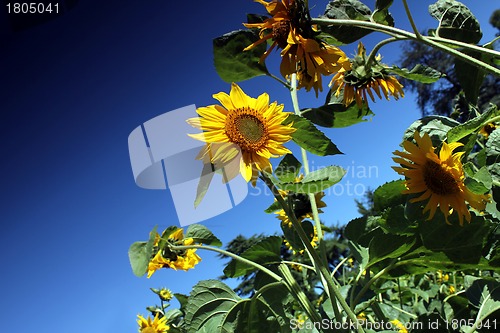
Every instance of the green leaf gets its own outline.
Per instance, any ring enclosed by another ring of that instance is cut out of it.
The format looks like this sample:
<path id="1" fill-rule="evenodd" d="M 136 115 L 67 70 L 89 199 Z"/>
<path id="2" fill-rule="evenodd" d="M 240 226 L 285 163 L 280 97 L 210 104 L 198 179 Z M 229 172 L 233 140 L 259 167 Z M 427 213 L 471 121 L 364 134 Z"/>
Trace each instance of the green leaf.
<path id="1" fill-rule="evenodd" d="M 139 277 L 143 276 L 147 271 L 148 265 L 151 258 L 152 254 L 153 247 L 157 232 L 156 231 L 157 228 L 156 225 L 150 233 L 150 237 L 148 242 L 136 242 L 131 245 L 128 252 L 129 258 L 130 263 L 134 274 Z"/>
<path id="2" fill-rule="evenodd" d="M 297 182 L 279 183 L 278 186 L 283 190 L 290 191 L 296 193 L 317 193 L 322 191 L 332 186 L 337 183 L 342 179 L 346 172 L 344 169 L 338 166 L 330 166 L 314 171 L 306 175 L 301 182 Z"/>
<path id="3" fill-rule="evenodd" d="M 185 322 L 187 326 L 187 331 L 192 332 L 196 332 L 204 328 L 204 332 L 221 332 L 221 323 L 234 307 L 236 307 L 241 299 L 225 284 L 216 280 L 204 280 L 195 285 L 191 291 L 186 308 L 185 318 Z"/>
<path id="4" fill-rule="evenodd" d="M 369 249 L 358 244 L 352 241 L 349 241 L 349 249 L 350 249 L 353 256 L 360 265 L 362 269 L 366 268 L 368 264 L 370 258 Z"/>
<path id="5" fill-rule="evenodd" d="M 375 6 L 375 10 L 372 15 L 371 18 L 376 22 L 380 24 L 382 24 L 390 26 L 394 26 L 394 20 L 388 10 L 391 5 L 392 5 L 393 1 L 394 0 L 376 0 Z"/>
<path id="6" fill-rule="evenodd" d="M 490 175 L 486 166 L 484 166 L 476 172 L 470 170 L 467 174 L 467 177 L 464 182 L 468 189 L 477 194 L 483 194 L 490 190 L 492 185 L 492 179 Z M 464 170 L 466 167 L 464 164 Z M 466 163 L 469 164 L 470 162 Z"/>
<path id="7" fill-rule="evenodd" d="M 472 215 L 470 223 L 465 222 L 463 226 L 458 225 L 457 213 L 452 214 L 449 218 L 451 225 L 444 223 L 444 218 L 439 209 L 432 220 L 423 222 L 419 224 L 419 231 L 423 244 L 426 248 L 435 252 L 439 251 L 445 253 L 447 257 L 455 263 L 474 264 L 479 262 L 482 257 L 482 249 L 487 237 L 491 231 L 491 224 L 481 216 Z"/>
<path id="8" fill-rule="evenodd" d="M 406 195 L 402 194 L 405 189 L 405 184 L 404 180 L 397 180 L 386 183 L 375 190 L 373 194 L 373 202 L 375 210 L 381 212 L 385 209 L 394 206 L 405 203 L 406 199 Z"/>
<path id="9" fill-rule="evenodd" d="M 492 314 L 500 309 L 500 282 L 492 279 L 480 279 L 475 277 L 467 276 L 465 278 L 466 283 L 471 285 L 466 289 L 466 295 L 470 302 L 479 309 L 477 316 L 477 319 L 482 322 Z"/>
<path id="10" fill-rule="evenodd" d="M 466 6 L 459 2 L 454 0 L 438 0 L 436 3 L 429 6 L 429 14 L 440 22 L 436 33 L 439 37 L 446 38 L 463 42 L 476 44 L 482 39 L 482 34 L 479 23 L 470 10 Z"/>
<path id="11" fill-rule="evenodd" d="M 282 242 L 282 238 L 277 236 L 270 236 L 255 244 L 240 255 L 242 257 L 262 265 L 273 263 L 281 262 L 280 251 Z M 242 276 L 252 271 L 257 270 L 255 267 L 237 260 L 233 259 L 229 263 L 224 270 L 224 274 L 228 277 L 237 277 Z"/>
<path id="12" fill-rule="evenodd" d="M 305 118 L 294 114 L 289 114 L 287 118 L 282 124 L 287 125 L 293 122 L 293 127 L 297 130 L 292 135 L 292 140 L 301 147 L 310 152 L 319 156 L 333 155 L 342 153 L 333 142 L 311 122 Z"/>
<path id="13" fill-rule="evenodd" d="M 328 2 L 325 12 L 321 18 L 334 19 L 348 19 L 364 21 L 370 21 L 371 15 L 372 14 L 370 8 L 358 0 L 336 0 Z M 371 30 L 349 26 L 321 26 L 322 32 L 330 35 L 335 39 L 345 44 L 349 44 L 358 40 L 371 32 Z"/>
<path id="14" fill-rule="evenodd" d="M 428 133 L 433 143 L 433 147 L 440 147 L 442 143 L 446 138 L 449 131 L 454 127 L 461 124 L 460 123 L 450 118 L 441 116 L 427 116 L 418 120 L 411 124 L 409 128 L 404 132 L 403 140 L 413 141 L 414 132 L 418 130 L 421 137 L 424 133 Z"/>
<path id="15" fill-rule="evenodd" d="M 405 208 L 403 205 L 400 204 L 389 208 L 384 212 L 381 226 L 386 232 L 394 234 L 405 235 L 411 235 L 415 233 L 417 225 L 413 221 L 412 223 L 413 219 L 408 220 L 405 213 L 406 213 Z"/>
<path id="16" fill-rule="evenodd" d="M 391 234 L 383 233 L 377 237 L 373 238 L 369 246 L 369 253 L 370 265 L 374 264 L 385 259 L 392 258 L 397 258 L 401 256 L 410 250 L 416 242 L 416 238 L 412 236 L 402 236 Z"/>
<path id="17" fill-rule="evenodd" d="M 473 133 L 478 131 L 481 127 L 488 123 L 488 120 L 500 115 L 500 112 L 495 105 L 491 105 L 485 112 L 478 116 L 470 120 L 451 129 L 450 130 L 447 135 L 447 142 L 450 143 L 458 141 L 467 136 Z"/>
<path id="18" fill-rule="evenodd" d="M 287 240 L 295 251 L 300 251 L 306 248 L 305 247 L 302 241 L 295 228 L 291 227 L 291 228 L 287 225 L 281 224 L 281 228 L 284 234 L 285 239 Z M 306 220 L 306 221 L 301 222 L 302 227 L 311 242 L 314 235 L 314 228 L 311 222 Z"/>
<path id="19" fill-rule="evenodd" d="M 476 66 L 457 58 L 454 59 L 455 67 L 455 72 L 458 80 L 465 94 L 467 102 L 473 105 L 477 105 L 480 89 L 487 71 L 481 69 Z M 465 50 L 462 52 L 479 60 L 484 60 L 481 53 L 477 52 L 469 51 Z"/>
<path id="20" fill-rule="evenodd" d="M 419 64 L 417 64 L 410 70 L 405 68 L 401 68 L 394 66 L 385 69 L 389 72 L 398 75 L 407 79 L 422 83 L 427 83 L 425 84 L 433 83 L 446 75 L 430 67 Z"/>
<path id="21" fill-rule="evenodd" d="M 350 126 L 359 123 L 369 121 L 374 114 L 368 107 L 366 103 L 363 103 L 363 107 L 361 109 L 357 106 L 356 102 L 352 102 L 350 106 L 346 107 L 343 103 L 343 96 L 337 96 L 330 90 L 327 95 L 325 105 L 315 108 L 306 109 L 302 111 L 301 115 L 317 125 L 332 128 L 341 128 Z M 371 117 L 366 120 L 365 117 Z"/>
<path id="22" fill-rule="evenodd" d="M 240 82 L 257 76 L 269 74 L 265 65 L 259 62 L 261 56 L 266 50 L 266 44 L 262 43 L 247 51 L 242 50 L 259 39 L 259 35 L 257 31 L 251 30 L 237 30 L 216 38 L 213 41 L 214 62 L 215 68 L 221 79 L 227 82 Z"/>
<path id="23" fill-rule="evenodd" d="M 193 238 L 195 243 L 200 243 L 208 245 L 217 246 L 222 246 L 221 242 L 206 226 L 199 224 L 191 224 L 188 228 L 184 237 L 187 238 Z"/>
<path id="24" fill-rule="evenodd" d="M 282 182 L 294 182 L 298 175 L 302 166 L 302 164 L 297 160 L 293 154 L 286 154 L 281 161 L 276 169 L 275 174 L 278 179 Z"/>
<path id="25" fill-rule="evenodd" d="M 283 209 L 278 201 L 275 201 L 263 212 L 268 213 L 273 213 L 277 211 Z"/>

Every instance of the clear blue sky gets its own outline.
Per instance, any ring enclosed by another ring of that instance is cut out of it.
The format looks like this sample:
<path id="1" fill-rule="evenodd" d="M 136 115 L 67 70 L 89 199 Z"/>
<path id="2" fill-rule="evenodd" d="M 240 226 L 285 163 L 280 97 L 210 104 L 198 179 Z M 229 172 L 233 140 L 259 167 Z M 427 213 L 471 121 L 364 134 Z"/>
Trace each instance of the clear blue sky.
<path id="1" fill-rule="evenodd" d="M 213 104 L 212 93 L 229 90 L 229 85 L 219 79 L 213 67 L 212 38 L 240 27 L 247 13 L 264 13 L 264 7 L 249 0 L 177 1 L 158 0 L 138 1 L 81 1 L 64 15 L 41 25 L 15 32 L 11 31 L 4 7 L 0 15 L 0 99 L 1 181 L 0 220 L 2 224 L 0 251 L 2 258 L 2 299 L 0 313 L 3 331 L 80 333 L 137 332 L 136 315 L 157 300 L 148 288 L 165 286 L 176 292 L 188 293 L 191 287 L 200 279 L 215 278 L 221 274 L 222 263 L 206 252 L 199 253 L 205 259 L 190 272 L 159 271 L 150 279 L 134 277 L 129 266 L 127 251 L 132 242 L 145 239 L 154 225 L 164 228 L 178 223 L 168 191 L 143 190 L 135 185 L 130 167 L 127 144 L 128 134 L 141 123 L 165 112 L 193 103 L 199 106 Z M 328 224 L 343 224 L 357 215 L 353 199 L 361 197 L 349 194 L 349 181 L 352 194 L 397 178 L 391 168 L 391 152 L 397 149 L 405 128 L 419 116 L 412 95 L 395 103 L 378 102 L 371 105 L 376 115 L 372 121 L 349 128 L 325 131 L 346 155 L 312 160 L 314 168 L 331 164 L 355 167 L 356 174 L 350 173 L 326 201 L 328 205 L 322 218 Z M 250 190 L 250 196 L 233 210 L 203 223 L 226 243 L 240 233 L 247 235 L 278 230 L 278 220 L 261 212 L 273 199 Z M 265 91 L 291 111 L 291 103 L 287 92 L 271 79 L 262 77 L 240 84 L 248 94 L 255 97 Z M 465 1 L 482 23 L 484 35 L 490 39 L 495 32 L 487 22 L 495 1 L 472 1 Z M 409 1 L 420 28 L 436 26 L 426 13 L 430 1 Z M 399 0 L 392 9 L 398 27 L 409 28 Z M 381 49 L 386 64 L 398 59 L 398 46 Z M 300 94 L 301 107 L 321 105 L 324 95 L 318 99 Z M 317 15 L 325 6 L 327 1 L 311 1 Z M 371 177 L 364 178 L 356 172 L 371 166 Z M 349 56 L 355 53 L 356 45 L 349 45 L 342 48 Z M 365 43 L 369 49 L 379 36 L 373 35 Z M 373 8 L 373 0 L 366 3 Z"/>

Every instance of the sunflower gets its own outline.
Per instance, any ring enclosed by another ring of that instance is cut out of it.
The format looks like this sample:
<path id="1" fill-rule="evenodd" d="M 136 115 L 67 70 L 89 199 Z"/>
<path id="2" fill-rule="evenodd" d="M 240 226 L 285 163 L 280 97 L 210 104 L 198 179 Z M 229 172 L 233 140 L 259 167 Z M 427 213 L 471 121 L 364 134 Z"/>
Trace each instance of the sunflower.
<path id="1" fill-rule="evenodd" d="M 170 301 L 173 297 L 173 295 L 170 289 L 164 288 L 163 288 L 159 290 L 158 294 L 161 299 L 161 300 L 166 301 Z"/>
<path id="2" fill-rule="evenodd" d="M 465 202 L 478 211 L 483 211 L 488 200 L 488 195 L 472 193 L 464 184 L 464 171 L 460 160 L 464 152 L 452 152 L 463 144 L 457 142 L 448 144 L 444 141 L 438 156 L 434 148 L 431 139 L 426 132 L 421 137 L 416 130 L 414 136 L 416 144 L 409 141 L 403 143 L 406 152 L 395 151 L 394 155 L 400 156 L 392 158 L 396 163 L 400 163 L 403 167 L 392 167 L 395 171 L 406 177 L 406 193 L 415 194 L 423 193 L 419 197 L 411 199 L 410 202 L 418 202 L 428 200 L 423 212 L 430 211 L 428 221 L 433 218 L 438 206 L 445 217 L 447 223 L 450 224 L 448 218 L 455 210 L 458 214 L 460 225 L 463 225 L 463 216 L 469 223 L 472 217 Z"/>
<path id="3" fill-rule="evenodd" d="M 402 333 L 408 333 L 408 331 L 405 326 L 399 320 L 395 319 L 390 321 L 390 323 L 395 327 L 393 328 L 397 329 L 397 332 Z"/>
<path id="4" fill-rule="evenodd" d="M 309 198 L 306 194 L 294 193 L 292 196 L 293 207 L 294 213 L 298 221 L 300 222 L 306 219 L 313 219 L 313 215 L 311 206 Z M 278 218 L 281 222 L 283 226 L 287 226 L 292 229 L 292 223 L 287 215 L 283 209 L 276 212 Z M 325 196 L 324 192 L 319 192 L 314 194 L 315 199 L 318 210 L 318 214 L 323 212 L 320 208 L 326 207 L 326 203 L 321 200 Z M 285 191 L 279 190 L 280 194 L 285 198 L 289 194 Z"/>
<path id="5" fill-rule="evenodd" d="M 229 95 L 223 92 L 213 95 L 223 106 L 213 105 L 198 108 L 197 112 L 200 117 L 187 119 L 190 125 L 204 131 L 200 134 L 187 134 L 196 139 L 207 143 L 200 153 L 202 159 L 204 155 L 210 154 L 210 160 L 215 165 L 224 165 L 232 162 L 236 157 L 239 161 L 239 171 L 247 182 L 251 180 L 254 187 L 258 174 L 258 170 L 272 171 L 272 166 L 269 160 L 272 157 L 277 157 L 291 152 L 282 145 L 291 139 L 291 135 L 295 130 L 291 124 L 283 125 L 282 122 L 288 117 L 288 113 L 283 112 L 283 104 L 279 105 L 275 102 L 269 104 L 269 97 L 267 93 L 261 94 L 257 99 L 247 96 L 237 84 L 233 83 Z"/>
<path id="6" fill-rule="evenodd" d="M 500 127 L 494 123 L 489 123 L 485 125 L 479 130 L 479 134 L 483 135 L 486 139 L 487 139 L 492 132 L 497 128 Z"/>
<path id="7" fill-rule="evenodd" d="M 248 28 L 255 28 L 260 29 L 260 39 L 244 49 L 246 51 L 270 39 L 273 41 L 270 47 L 260 58 L 260 62 L 263 62 L 275 47 L 281 48 L 282 61 L 280 68 L 281 74 L 286 78 L 297 72 L 298 88 L 304 87 L 308 91 L 313 87 L 317 95 L 318 91 L 322 91 L 322 81 L 321 76 L 336 73 L 342 66 L 342 61 L 348 59 L 340 49 L 329 45 L 318 39 L 311 23 L 310 15 L 303 1 L 295 0 L 286 0 L 267 2 L 260 0 L 254 0 L 265 6 L 267 11 L 272 17 L 266 19 L 260 23 L 243 24 Z"/>
<path id="8" fill-rule="evenodd" d="M 367 64 L 366 51 L 362 43 L 358 44 L 358 55 L 351 61 L 346 63 L 342 69 L 333 77 L 330 84 L 332 92 L 339 97 L 343 89 L 343 99 L 344 105 L 349 106 L 355 99 L 358 108 L 362 108 L 364 100 L 368 104 L 368 95 L 373 102 L 375 102 L 373 91 L 381 100 L 383 94 L 388 101 L 391 94 L 397 101 L 400 97 L 404 97 L 403 87 L 396 78 L 386 73 L 385 67 L 379 64 L 380 57 L 375 57 L 371 64 Z"/>
<path id="9" fill-rule="evenodd" d="M 158 318 L 158 314 L 156 314 L 153 320 L 148 315 L 147 319 L 140 315 L 138 315 L 138 319 L 137 322 L 139 326 L 139 332 L 142 333 L 162 333 L 167 332 L 170 328 L 170 326 L 166 324 L 167 319 L 166 317 Z"/>
<path id="10" fill-rule="evenodd" d="M 148 264 L 148 272 L 147 277 L 149 278 L 158 270 L 162 268 L 171 268 L 175 270 L 180 269 L 187 271 L 192 268 L 202 260 L 196 253 L 196 249 L 190 249 L 179 251 L 171 251 L 167 248 L 158 250 Z M 183 229 L 179 228 L 168 236 L 168 242 L 175 244 L 188 245 L 193 244 L 194 240 L 191 238 L 183 238 Z"/>

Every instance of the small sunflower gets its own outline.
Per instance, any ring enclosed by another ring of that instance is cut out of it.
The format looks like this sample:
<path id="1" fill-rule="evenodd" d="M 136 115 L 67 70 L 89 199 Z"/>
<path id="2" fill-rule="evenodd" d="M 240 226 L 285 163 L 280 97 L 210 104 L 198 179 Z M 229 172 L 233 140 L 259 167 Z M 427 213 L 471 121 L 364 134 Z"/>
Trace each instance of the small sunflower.
<path id="1" fill-rule="evenodd" d="M 397 101 L 400 97 L 404 97 L 403 87 L 396 78 L 386 73 L 385 67 L 379 64 L 380 57 L 376 57 L 371 64 L 367 64 L 366 50 L 361 42 L 358 46 L 358 55 L 351 61 L 346 63 L 342 69 L 333 77 L 330 84 L 332 92 L 339 97 L 343 89 L 343 99 L 344 105 L 348 106 L 355 100 L 358 108 L 362 108 L 364 100 L 368 104 L 368 95 L 373 102 L 375 102 L 373 91 L 381 100 L 383 94 L 388 101 L 391 94 Z"/>
<path id="2" fill-rule="evenodd" d="M 418 202 L 428 200 L 423 212 L 430 211 L 428 220 L 433 219 L 438 205 L 448 224 L 448 217 L 456 210 L 461 225 L 463 225 L 463 216 L 469 223 L 472 217 L 465 202 L 478 211 L 483 211 L 488 200 L 488 195 L 472 193 L 464 184 L 464 171 L 460 160 L 464 152 L 452 152 L 463 144 L 457 142 L 449 144 L 443 142 L 438 156 L 435 152 L 431 139 L 426 132 L 421 137 L 416 130 L 414 137 L 416 144 L 409 141 L 403 143 L 406 152 L 397 151 L 393 153 L 398 156 L 393 158 L 396 163 L 400 163 L 403 167 L 392 167 L 395 171 L 406 177 L 406 193 L 417 194 L 423 193 L 418 197 L 411 199 L 410 202 Z"/>
<path id="3" fill-rule="evenodd" d="M 224 165 L 232 162 L 235 158 L 239 159 L 239 171 L 247 182 L 251 180 L 254 187 L 258 174 L 258 170 L 272 171 L 272 165 L 268 160 L 291 152 L 283 145 L 291 139 L 291 135 L 295 130 L 291 124 L 283 125 L 282 122 L 288 117 L 288 113 L 283 112 L 283 105 L 275 102 L 269 104 L 269 95 L 265 93 L 261 94 L 257 99 L 247 96 L 237 84 L 233 83 L 229 95 L 223 92 L 213 95 L 223 106 L 213 105 L 198 108 L 197 112 L 200 117 L 187 119 L 190 125 L 204 131 L 200 134 L 187 134 L 196 139 L 207 143 L 200 153 L 201 159 L 209 153 L 211 162 L 215 165 Z"/>
<path id="4" fill-rule="evenodd" d="M 173 295 L 170 289 L 164 288 L 163 288 L 159 290 L 158 294 L 161 299 L 161 300 L 166 301 L 170 301 L 173 297 Z"/>
<path id="5" fill-rule="evenodd" d="M 171 268 L 175 270 L 180 269 L 187 271 L 192 268 L 202 260 L 196 253 L 196 249 L 189 249 L 181 251 L 171 251 L 167 248 L 158 250 L 148 264 L 148 268 L 147 277 L 149 278 L 158 270 L 162 268 Z M 189 245 L 193 244 L 193 238 L 183 238 L 183 229 L 179 228 L 168 236 L 168 241 L 176 244 Z"/>
<path id="6" fill-rule="evenodd" d="M 303 1 L 295 0 L 286 0 L 267 2 L 260 0 L 254 0 L 265 6 L 271 17 L 260 23 L 243 24 L 248 28 L 255 28 L 260 29 L 260 39 L 243 50 L 248 50 L 270 39 L 273 41 L 270 48 L 262 55 L 260 60 L 262 63 L 276 46 L 282 49 L 281 53 L 282 59 L 280 71 L 285 78 L 296 72 L 300 88 L 304 87 L 308 91 L 313 87 L 317 95 L 318 91 L 322 91 L 322 75 L 329 75 L 338 71 L 342 66 L 342 61 L 348 59 L 341 50 L 325 43 L 316 37 L 316 33 L 311 23 L 310 15 Z"/>
<path id="7" fill-rule="evenodd" d="M 308 195 L 299 193 L 293 193 L 292 196 L 293 207 L 296 218 L 300 222 L 306 219 L 313 219 L 313 215 L 310 201 Z M 292 223 L 287 215 L 283 209 L 276 212 L 278 218 L 284 226 L 289 226 L 287 227 L 292 228 Z M 319 192 L 314 194 L 316 203 L 318 209 L 318 213 L 322 213 L 321 207 L 322 208 L 326 207 L 326 203 L 321 200 L 325 196 L 324 192 Z M 282 196 L 282 197 L 286 198 L 288 194 L 287 191 L 278 190 Z"/>
<path id="8" fill-rule="evenodd" d="M 170 328 L 170 326 L 166 324 L 167 319 L 166 317 L 158 318 L 158 314 L 156 314 L 153 320 L 148 315 L 147 319 L 140 315 L 138 315 L 138 319 L 137 322 L 139 326 L 139 332 L 142 333 L 161 333 L 168 332 Z"/>
<path id="9" fill-rule="evenodd" d="M 408 330 L 406 328 L 399 320 L 395 319 L 393 320 L 390 321 L 390 322 L 397 330 L 397 332 L 402 333 L 408 333 Z"/>
<path id="10" fill-rule="evenodd" d="M 485 125 L 479 130 L 479 134 L 483 135 L 483 136 L 487 139 L 492 132 L 497 128 L 500 126 L 493 123 L 489 123 Z"/>

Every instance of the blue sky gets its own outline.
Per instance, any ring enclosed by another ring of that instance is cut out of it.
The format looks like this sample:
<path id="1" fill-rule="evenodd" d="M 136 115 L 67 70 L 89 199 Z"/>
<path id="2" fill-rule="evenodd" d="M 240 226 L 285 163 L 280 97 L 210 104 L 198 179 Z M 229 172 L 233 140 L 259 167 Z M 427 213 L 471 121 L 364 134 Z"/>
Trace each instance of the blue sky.
<path id="1" fill-rule="evenodd" d="M 0 43 L 2 50 L 0 66 L 0 92 L 1 110 L 0 133 L 2 145 L 0 219 L 2 226 L 0 249 L 3 263 L 1 316 L 3 331 L 80 333 L 87 332 L 137 332 L 135 317 L 157 301 L 148 288 L 165 286 L 176 292 L 186 293 L 200 279 L 215 278 L 221 274 L 222 264 L 211 254 L 202 252 L 203 261 L 190 272 L 159 271 L 150 279 L 134 277 L 129 266 L 127 251 L 132 242 L 145 239 L 154 225 L 160 228 L 178 224 L 169 191 L 143 190 L 134 184 L 128 154 L 127 137 L 136 126 L 160 114 L 193 103 L 199 106 L 214 104 L 212 93 L 229 90 L 230 85 L 217 78 L 212 59 L 212 39 L 231 30 L 240 29 L 247 13 L 264 13 L 263 7 L 249 0 L 184 2 L 159 0 L 139 1 L 77 1 L 76 6 L 65 14 L 44 24 L 16 32 L 11 31 L 4 9 L 0 17 Z M 363 189 L 372 188 L 398 177 L 391 169 L 391 152 L 397 149 L 405 128 L 419 116 L 412 95 L 397 102 L 379 101 L 371 106 L 376 114 L 372 121 L 349 128 L 325 131 L 345 154 L 322 159 L 311 157 L 313 168 L 334 164 L 350 167 L 350 173 L 326 201 L 328 205 L 322 218 L 328 224 L 343 224 L 357 216 L 354 200 Z M 222 215 L 203 223 L 226 243 L 240 233 L 247 235 L 278 230 L 278 220 L 261 212 L 272 202 L 271 196 L 259 195 L 257 189 L 249 189 L 249 195 L 242 204 Z M 248 94 L 255 97 L 265 91 L 288 110 L 292 109 L 289 94 L 270 78 L 262 77 L 240 84 Z M 489 14 L 496 8 L 491 1 L 464 1 L 481 21 L 485 37 L 492 38 L 495 32 L 488 23 Z M 420 28 L 432 27 L 436 24 L 427 14 L 428 0 L 410 4 Z M 393 10 L 397 27 L 409 28 L 399 0 Z M 385 62 L 390 64 L 398 58 L 399 47 L 395 46 L 381 49 Z M 322 105 L 324 93 L 319 99 L 300 93 L 301 107 Z M 368 49 L 382 36 L 374 34 L 364 42 Z M 319 14 L 327 1 L 310 1 Z M 356 45 L 349 45 L 342 48 L 349 56 L 355 53 Z M 275 69 L 278 54 L 274 53 L 274 64 L 269 67 Z M 360 175 L 363 168 L 372 170 Z M 373 8 L 374 0 L 366 2 Z"/>

